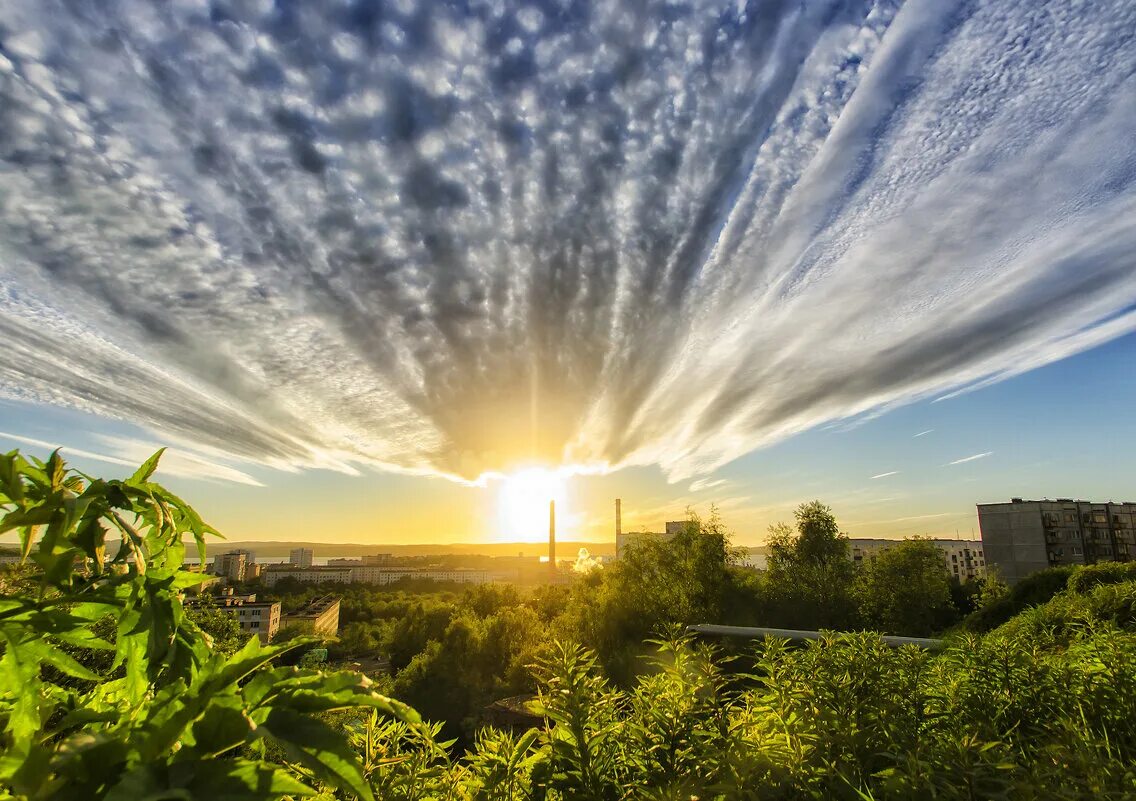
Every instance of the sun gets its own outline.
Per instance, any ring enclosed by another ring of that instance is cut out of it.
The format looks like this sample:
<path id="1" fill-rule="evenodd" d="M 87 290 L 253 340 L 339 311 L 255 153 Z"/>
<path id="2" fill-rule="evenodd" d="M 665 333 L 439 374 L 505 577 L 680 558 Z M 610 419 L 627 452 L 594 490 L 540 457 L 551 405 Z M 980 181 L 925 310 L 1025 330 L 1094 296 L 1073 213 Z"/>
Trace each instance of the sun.
<path id="1" fill-rule="evenodd" d="M 506 540 L 534 542 L 546 538 L 548 534 L 549 502 L 555 500 L 558 519 L 564 519 L 567 513 L 568 494 L 566 477 L 559 471 L 543 468 L 529 468 L 505 476 L 501 481 L 497 497 L 498 513 L 497 536 Z"/>

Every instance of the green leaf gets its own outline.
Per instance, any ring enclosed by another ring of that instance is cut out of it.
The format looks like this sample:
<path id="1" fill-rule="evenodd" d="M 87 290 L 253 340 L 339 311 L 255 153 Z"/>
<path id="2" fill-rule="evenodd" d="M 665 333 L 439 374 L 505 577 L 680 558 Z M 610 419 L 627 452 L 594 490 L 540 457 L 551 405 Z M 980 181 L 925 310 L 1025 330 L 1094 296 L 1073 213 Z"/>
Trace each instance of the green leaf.
<path id="1" fill-rule="evenodd" d="M 195 751 L 202 756 L 216 756 L 243 743 L 255 728 L 255 724 L 248 718 L 243 709 L 239 697 L 222 698 L 209 705 L 203 715 L 193 723 L 192 730 L 193 746 Z"/>
<path id="2" fill-rule="evenodd" d="M 18 646 L 26 658 L 30 658 L 40 663 L 47 663 L 64 673 L 73 677 L 90 681 L 100 681 L 102 677 L 86 668 L 65 652 L 57 648 L 44 639 L 25 641 Z"/>
<path id="3" fill-rule="evenodd" d="M 340 789 L 353 793 L 366 801 L 373 801 L 371 790 L 363 775 L 358 757 L 343 734 L 317 719 L 283 709 L 272 709 L 261 728 L 286 750 L 289 756 L 312 771 L 319 778 Z"/>
<path id="4" fill-rule="evenodd" d="M 315 791 L 292 776 L 285 769 L 271 764 L 243 759 L 210 759 L 197 761 L 177 763 L 170 768 L 171 783 L 190 791 L 190 797 L 212 801 L 277 801 L 282 795 L 303 796 L 316 795 Z"/>
<path id="5" fill-rule="evenodd" d="M 24 509 L 17 509 L 6 514 L 0 521 L 0 535 L 14 529 L 42 525 L 49 523 L 57 510 L 54 506 L 45 504 Z"/>
<path id="6" fill-rule="evenodd" d="M 163 446 L 145 461 L 131 477 L 128 481 L 132 484 L 139 485 L 148 481 L 155 471 L 162 456 L 166 450 Z"/>
<path id="7" fill-rule="evenodd" d="M 271 701 L 274 706 L 285 707 L 298 712 L 320 712 L 355 707 L 367 707 L 376 709 L 396 719 L 413 724 L 421 724 L 421 719 L 416 711 L 408 705 L 383 695 L 373 690 L 371 681 L 364 675 L 350 671 L 298 673 L 273 683 Z"/>

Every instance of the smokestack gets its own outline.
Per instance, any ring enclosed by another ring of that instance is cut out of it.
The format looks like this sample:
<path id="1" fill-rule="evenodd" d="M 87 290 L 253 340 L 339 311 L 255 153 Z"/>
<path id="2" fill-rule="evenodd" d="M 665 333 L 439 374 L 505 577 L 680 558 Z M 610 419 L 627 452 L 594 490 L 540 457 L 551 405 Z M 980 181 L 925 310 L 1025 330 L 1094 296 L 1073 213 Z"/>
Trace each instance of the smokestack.
<path id="1" fill-rule="evenodd" d="M 549 561 L 550 571 L 555 573 L 556 567 L 555 519 L 555 501 L 551 499 L 549 510 Z"/>
<path id="2" fill-rule="evenodd" d="M 621 533 L 621 499 L 617 498 L 615 501 L 615 530 L 617 541 Z"/>

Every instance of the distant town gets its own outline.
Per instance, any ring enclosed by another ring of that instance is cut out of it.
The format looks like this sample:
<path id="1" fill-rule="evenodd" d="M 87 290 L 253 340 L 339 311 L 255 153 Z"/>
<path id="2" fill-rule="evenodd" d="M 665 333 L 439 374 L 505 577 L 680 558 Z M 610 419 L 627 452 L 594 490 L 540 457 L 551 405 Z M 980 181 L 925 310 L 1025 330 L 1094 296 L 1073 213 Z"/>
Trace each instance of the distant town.
<path id="1" fill-rule="evenodd" d="M 334 636 L 338 628 L 339 601 L 330 585 L 362 584 L 384 586 L 429 582 L 462 585 L 499 582 L 528 586 L 552 583 L 565 584 L 584 574 L 619 560 L 640 544 L 651 539 L 672 539 L 688 525 L 686 521 L 667 521 L 660 532 L 623 532 L 621 525 L 621 500 L 616 500 L 614 553 L 593 553 L 583 546 L 571 557 L 556 558 L 555 519 L 551 518 L 548 553 L 540 555 L 490 556 L 479 554 L 439 554 L 423 556 L 397 556 L 392 552 L 379 552 L 352 557 L 335 556 L 318 563 L 315 547 L 290 548 L 287 562 L 259 562 L 252 548 L 232 548 L 215 555 L 209 565 L 187 565 L 187 569 L 207 571 L 220 579 L 213 585 L 217 604 L 235 615 L 243 630 L 269 642 L 283 626 L 327 636 Z M 1065 499 L 1036 501 L 1015 498 L 1007 503 L 978 504 L 981 540 L 930 539 L 941 552 L 947 572 L 961 584 L 983 578 L 992 566 L 1009 585 L 1047 567 L 1113 560 L 1128 561 L 1136 554 L 1136 503 L 1103 503 Z M 283 616 L 279 602 L 259 601 L 249 587 L 275 588 L 283 582 L 292 587 L 317 584 L 330 592 L 295 613 Z M 892 539 L 850 538 L 848 556 L 856 564 L 866 563 L 900 542 Z M 738 566 L 761 571 L 767 562 L 763 549 L 744 549 Z"/>

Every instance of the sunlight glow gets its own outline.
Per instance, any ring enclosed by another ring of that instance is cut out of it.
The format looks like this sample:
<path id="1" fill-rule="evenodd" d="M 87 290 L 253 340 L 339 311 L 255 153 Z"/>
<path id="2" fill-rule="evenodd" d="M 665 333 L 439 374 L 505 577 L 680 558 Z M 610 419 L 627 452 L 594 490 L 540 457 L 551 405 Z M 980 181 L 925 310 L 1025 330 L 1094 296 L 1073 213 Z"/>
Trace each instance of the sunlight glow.
<path id="1" fill-rule="evenodd" d="M 556 501 L 557 521 L 568 519 L 568 497 L 566 476 L 563 472 L 544 468 L 529 468 L 505 476 L 501 479 L 497 496 L 497 538 L 508 541 L 540 541 L 548 537 L 549 500 Z"/>

